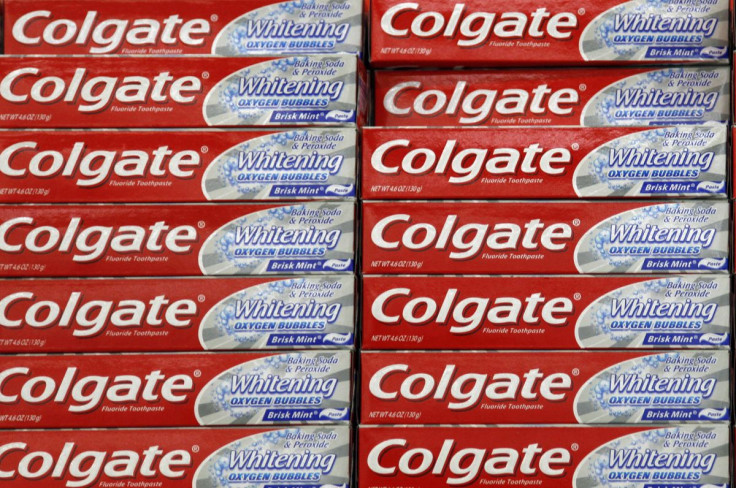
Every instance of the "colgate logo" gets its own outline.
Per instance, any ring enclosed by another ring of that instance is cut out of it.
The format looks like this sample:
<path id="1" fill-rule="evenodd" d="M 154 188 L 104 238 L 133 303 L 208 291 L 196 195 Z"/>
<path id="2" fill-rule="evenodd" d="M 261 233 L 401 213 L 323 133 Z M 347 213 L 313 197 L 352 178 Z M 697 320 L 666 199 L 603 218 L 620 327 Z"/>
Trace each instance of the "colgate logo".
<path id="1" fill-rule="evenodd" d="M 394 476 L 399 473 L 413 477 L 431 475 L 437 477 L 445 477 L 445 482 L 451 486 L 461 486 L 471 484 L 483 473 L 495 478 L 506 478 L 514 475 L 560 477 L 564 476 L 572 460 L 570 452 L 564 448 L 545 449 L 536 442 L 520 449 L 512 447 L 480 448 L 473 447 L 459 448 L 456 439 L 445 439 L 436 457 L 432 450 L 425 447 L 412 447 L 407 439 L 395 438 L 378 443 L 368 454 L 367 463 L 371 471 L 382 476 Z M 388 452 L 399 448 L 401 454 L 396 465 L 386 465 L 385 457 Z"/>
<path id="2" fill-rule="evenodd" d="M 39 178 L 53 178 L 59 176 L 75 180 L 77 186 L 88 188 L 98 187 L 107 182 L 113 174 L 122 179 L 136 178 L 143 179 L 149 177 L 161 178 L 171 175 L 180 179 L 189 179 L 194 177 L 194 169 L 202 166 L 200 153 L 190 150 L 175 152 L 165 145 L 149 151 L 135 150 L 116 151 L 98 150 L 89 150 L 84 142 L 75 142 L 66 158 L 59 150 L 39 150 L 37 141 L 22 141 L 6 147 L 0 154 L 0 173 L 13 178 L 24 178 L 29 175 Z M 31 152 L 29 161 L 19 155 Z"/>
<path id="3" fill-rule="evenodd" d="M 458 122 L 462 124 L 478 124 L 483 122 L 495 113 L 501 116 L 543 115 L 550 112 L 559 116 L 566 116 L 572 114 L 574 106 L 579 105 L 580 97 L 576 90 L 569 88 L 553 90 L 545 84 L 541 84 L 531 90 L 515 88 L 505 89 L 501 91 L 493 89 L 478 89 L 467 92 L 467 81 L 458 81 L 449 97 L 444 91 L 437 89 L 425 90 L 421 81 L 408 81 L 397 84 L 388 90 L 383 101 L 384 108 L 393 115 L 407 117 L 415 114 L 424 117 L 433 117 L 444 114 L 448 116 L 460 115 Z M 401 97 L 409 98 L 412 102 L 398 101 Z"/>
<path id="4" fill-rule="evenodd" d="M 69 81 L 57 76 L 44 76 L 39 68 L 31 67 L 24 67 L 12 71 L 5 76 L 0 83 L 0 95 L 6 101 L 16 104 L 26 104 L 29 100 L 46 105 L 62 102 L 77 105 L 77 110 L 84 113 L 91 113 L 103 111 L 114 101 L 125 105 L 175 102 L 179 104 L 190 104 L 196 101 L 196 95 L 202 91 L 202 84 L 200 79 L 194 76 L 184 76 L 177 79 L 168 72 L 161 72 L 156 75 L 147 77 L 139 76 L 127 76 L 122 78 L 107 76 L 88 77 L 87 68 L 77 68 Z M 30 82 L 30 91 L 19 93 L 17 85 L 20 81 Z"/>
<path id="5" fill-rule="evenodd" d="M 65 486 L 72 488 L 82 488 L 96 485 L 103 475 L 110 479 L 130 480 L 138 474 L 149 479 L 157 478 L 159 474 L 169 479 L 183 479 L 186 475 L 186 470 L 182 469 L 192 466 L 191 454 L 185 450 L 174 450 L 166 452 L 157 445 L 153 445 L 139 452 L 127 449 L 111 451 L 91 450 L 80 450 L 75 442 L 66 442 L 58 456 L 43 450 L 31 451 L 27 443 L 19 441 L 0 446 L 0 480 L 13 480 L 18 477 L 35 482 L 50 477 L 57 480 L 67 478 Z M 21 453 L 21 457 L 13 464 L 5 458 L 16 457 Z"/>
<path id="6" fill-rule="evenodd" d="M 412 217 L 408 214 L 396 214 L 381 219 L 371 231 L 371 241 L 381 249 L 394 250 L 404 247 L 413 251 L 422 251 L 434 248 L 443 251 L 450 250 L 449 257 L 455 260 L 465 260 L 475 258 L 485 247 L 493 251 L 509 251 L 522 249 L 532 251 L 539 250 L 540 246 L 548 251 L 564 251 L 573 236 L 572 226 L 564 223 L 547 224 L 538 219 L 534 219 L 522 225 L 511 223 L 482 224 L 478 223 L 469 223 L 458 226 L 458 215 L 448 215 L 439 230 L 431 223 L 412 223 Z M 398 240 L 387 240 L 386 233 L 395 226 L 400 226 L 402 237 Z"/>
<path id="7" fill-rule="evenodd" d="M 159 253 L 169 251 L 179 254 L 189 253 L 192 248 L 191 244 L 198 239 L 197 231 L 194 227 L 187 225 L 172 227 L 160 220 L 146 228 L 134 225 L 122 225 L 118 227 L 96 225 L 84 228 L 81 217 L 73 217 L 63 231 L 53 226 L 37 226 L 33 217 L 16 217 L 0 224 L 0 252 L 17 254 L 27 251 L 37 254 L 45 254 L 53 252 L 73 253 L 72 261 L 86 263 L 98 260 L 110 250 L 121 254 L 140 253 L 144 251 Z M 14 236 L 15 231 L 25 227 L 32 228 L 20 242 Z"/>
<path id="8" fill-rule="evenodd" d="M 77 367 L 68 367 L 60 381 L 49 376 L 35 376 L 30 368 L 18 366 L 0 372 L 0 404 L 13 404 L 21 401 L 30 405 L 37 405 L 51 402 L 59 404 L 65 404 L 68 411 L 74 413 L 88 413 L 98 408 L 104 400 L 113 403 L 165 402 L 174 403 L 185 403 L 188 399 L 188 394 L 194 390 L 194 381 L 189 375 L 179 374 L 168 377 L 159 370 L 152 371 L 142 377 L 129 375 L 109 376 L 94 375 L 78 377 Z"/>
<path id="9" fill-rule="evenodd" d="M 464 3 L 455 4 L 448 19 L 442 12 L 432 11 L 421 12 L 421 4 L 412 2 L 402 2 L 388 9 L 381 19 L 381 30 L 388 35 L 397 38 L 417 37 L 421 39 L 431 39 L 439 37 L 454 39 L 458 46 L 466 48 L 477 47 L 494 39 L 507 40 L 551 38 L 555 40 L 569 40 L 572 36 L 572 32 L 578 28 L 578 19 L 572 12 L 552 14 L 545 8 L 538 8 L 529 14 L 521 12 L 504 12 L 500 13 L 479 11 L 467 12 Z M 397 20 L 406 21 L 407 18 L 411 19 L 410 29 L 396 28 Z"/>
<path id="10" fill-rule="evenodd" d="M 492 327 L 507 326 L 536 326 L 543 324 L 559 327 L 568 326 L 568 320 L 574 312 L 573 300 L 565 297 L 559 297 L 548 299 L 540 293 L 534 293 L 524 298 L 510 297 L 485 297 L 473 296 L 461 298 L 459 290 L 454 288 L 448 289 L 440 301 L 428 296 L 414 297 L 414 292 L 409 288 L 393 288 L 378 295 L 371 307 L 372 317 L 386 325 L 398 325 L 403 323 L 415 326 L 423 326 L 430 324 L 445 326 L 450 322 L 454 324 L 448 328 L 451 333 L 460 335 L 473 333 L 486 324 Z M 401 308 L 401 315 L 389 315 L 386 308 L 397 305 Z"/>
<path id="11" fill-rule="evenodd" d="M 109 326 L 123 329 L 148 327 L 157 328 L 168 326 L 179 328 L 187 328 L 192 326 L 192 318 L 198 315 L 197 303 L 193 300 L 184 299 L 172 301 L 164 295 L 158 295 L 147 301 L 126 299 L 118 300 L 84 300 L 84 296 L 81 292 L 73 291 L 63 305 L 53 300 L 41 300 L 31 291 L 18 291 L 0 299 L 0 326 L 10 329 L 19 329 L 27 326 L 36 329 L 44 329 L 52 327 L 71 328 L 73 337 L 87 338 L 97 336 Z M 11 317 L 23 317 L 14 321 Z"/>
<path id="12" fill-rule="evenodd" d="M 97 11 L 88 11 L 80 27 L 75 21 L 68 19 L 53 19 L 53 12 L 46 10 L 40 10 L 27 13 L 18 18 L 12 28 L 13 39 L 23 45 L 37 46 L 43 43 L 53 46 L 63 46 L 71 44 L 82 46 L 89 45 L 89 54 L 107 54 L 115 52 L 125 43 L 134 47 L 149 47 L 163 45 L 175 46 L 180 43 L 192 47 L 203 46 L 206 38 L 211 32 L 210 23 L 204 19 L 194 19 L 185 21 L 177 15 L 172 15 L 160 21 L 155 19 L 138 19 L 132 20 L 113 19 L 99 20 Z M 31 36 L 28 32 L 29 28 L 38 23 L 42 24 L 42 32 L 40 36 Z"/>
<path id="13" fill-rule="evenodd" d="M 413 176 L 430 174 L 447 175 L 450 184 L 468 184 L 478 179 L 483 171 L 492 176 L 524 174 L 532 175 L 540 172 L 550 175 L 563 175 L 572 161 L 571 150 L 564 148 L 556 148 L 546 149 L 536 143 L 527 146 L 520 150 L 515 148 L 503 147 L 489 149 L 469 148 L 458 151 L 456 139 L 446 141 L 439 155 L 433 149 L 424 147 L 414 148 L 410 139 L 397 139 L 381 144 L 371 155 L 371 165 L 378 173 L 393 175 L 403 172 Z M 394 149 L 410 149 L 397 165 L 389 155 Z"/>
<path id="14" fill-rule="evenodd" d="M 457 365 L 447 364 L 438 380 L 432 374 L 423 372 L 412 372 L 408 364 L 394 364 L 381 368 L 369 380 L 369 392 L 377 399 L 385 401 L 394 401 L 400 398 L 414 402 L 426 402 L 430 401 L 446 403 L 447 408 L 452 411 L 460 411 L 472 409 L 478 405 L 483 397 L 492 402 L 537 401 L 541 399 L 553 402 L 560 402 L 565 400 L 568 392 L 572 391 L 572 379 L 567 373 L 545 374 L 537 368 L 530 370 L 522 375 L 511 373 L 496 373 L 492 375 L 485 373 L 465 373 L 457 376 Z M 385 382 L 394 375 L 398 375 L 399 385 L 398 390 L 388 390 Z"/>

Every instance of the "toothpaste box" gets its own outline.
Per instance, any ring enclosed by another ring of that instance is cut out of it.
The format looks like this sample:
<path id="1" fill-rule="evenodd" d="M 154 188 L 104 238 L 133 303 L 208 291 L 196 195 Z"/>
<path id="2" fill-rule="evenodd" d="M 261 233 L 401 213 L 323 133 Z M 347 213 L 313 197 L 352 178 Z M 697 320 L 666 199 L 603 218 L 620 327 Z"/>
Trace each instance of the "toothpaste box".
<path id="1" fill-rule="evenodd" d="M 353 347 L 354 341 L 355 280 L 349 275 L 302 276 L 302 277 L 166 279 L 0 280 L 0 353 L 39 352 L 101 352 L 176 351 L 272 349 Z"/>
<path id="2" fill-rule="evenodd" d="M 302 427 L 191 429 L 153 429 L 0 431 L 0 450 L 3 454 L 3 469 L 0 473 L 0 482 L 8 488 L 66 488 L 159 487 L 163 488 L 194 487 L 224 488 L 230 486 L 253 488 L 265 486 L 311 487 L 316 486 L 348 486 L 351 470 L 351 433 L 347 426 Z"/>
<path id="3" fill-rule="evenodd" d="M 495 485 L 508 486 L 539 486 L 547 488 L 581 488 L 615 486 L 620 488 L 687 487 L 728 487 L 730 479 L 730 460 L 729 431 L 727 425 L 709 425 L 697 426 L 610 427 L 606 426 L 532 426 L 428 426 L 418 427 L 400 426 L 382 427 L 362 426 L 359 430 L 359 488 L 439 487 L 456 486 L 478 487 Z"/>
<path id="4" fill-rule="evenodd" d="M 363 271 L 367 274 L 573 274 L 687 272 L 697 273 L 722 272 L 729 270 L 729 208 L 726 202 L 702 200 L 698 201 L 644 202 L 601 201 L 565 202 L 446 202 L 366 202 L 363 206 Z"/>
<path id="5" fill-rule="evenodd" d="M 613 126 L 636 126 L 697 124 L 718 122 L 727 123 L 730 119 L 730 73 L 727 67 L 668 67 L 664 68 L 577 69 L 565 68 L 552 69 L 409 71 L 377 71 L 375 75 L 375 125 L 380 126 Z"/>
<path id="6" fill-rule="evenodd" d="M 534 128 L 526 129 L 478 128 L 367 128 L 363 130 L 362 196 L 367 199 L 431 199 L 584 198 L 656 197 L 660 196 L 699 197 L 713 196 L 723 198 L 727 197 L 727 128 L 723 125 L 659 128 Z"/>
<path id="7" fill-rule="evenodd" d="M 173 57 L 5 57 L 0 59 L 0 128 L 132 128 L 234 126 L 355 125 L 364 121 L 365 74 L 357 56 L 335 54 L 275 58 Z"/>
<path id="8" fill-rule="evenodd" d="M 354 203 L 341 202 L 218 205 L 0 205 L 0 271 L 5 277 L 100 276 L 263 275 L 350 272 L 354 269 Z"/>
<path id="9" fill-rule="evenodd" d="M 245 131 L 0 131 L 0 201 L 20 203 L 83 202 L 192 202 L 291 199 L 334 199 L 355 198 L 357 141 L 355 129 L 329 128 L 310 128 L 297 130 Z"/>
<path id="10" fill-rule="evenodd" d="M 551 424 L 556 423 L 611 424 L 658 422 L 699 422 L 722 421 L 727 424 L 730 418 L 729 351 L 637 352 L 584 351 L 464 352 L 363 352 L 361 356 L 361 422 L 367 424 L 389 424 L 393 423 L 430 424 L 446 423 L 449 419 L 458 424 Z"/>
<path id="11" fill-rule="evenodd" d="M 603 0 L 588 2 L 566 0 L 552 1 L 513 0 L 506 2 L 485 2 L 481 0 L 427 0 L 417 3 L 400 0 L 374 0 L 371 15 L 371 62 L 377 66 L 456 66 L 543 65 L 663 63 L 695 61 L 706 62 L 727 62 L 729 55 L 729 0 L 686 2 L 679 0 Z"/>
<path id="12" fill-rule="evenodd" d="M 348 52 L 360 55 L 362 43 L 362 15 L 360 2 L 345 0 L 280 1 L 268 0 L 222 0 L 212 1 L 190 0 L 157 0 L 153 10 L 149 2 L 138 0 L 7 0 L 4 8 L 5 54 L 48 54 L 199 55 L 214 54 L 228 56 Z"/>
<path id="13" fill-rule="evenodd" d="M 350 418 L 352 371 L 351 351 L 305 351 L 262 353 L 137 354 L 57 355 L 7 355 L 0 358 L 0 410 L 0 428 L 121 427 L 276 424 L 293 424 L 348 422 Z"/>
<path id="14" fill-rule="evenodd" d="M 365 276 L 362 285 L 363 306 L 362 317 L 363 349 L 477 350 L 482 349 L 554 349 L 705 348 L 728 348 L 730 344 L 730 281 L 725 275 L 672 275 L 652 277 L 618 276 L 611 277 L 539 276 L 463 276 Z"/>

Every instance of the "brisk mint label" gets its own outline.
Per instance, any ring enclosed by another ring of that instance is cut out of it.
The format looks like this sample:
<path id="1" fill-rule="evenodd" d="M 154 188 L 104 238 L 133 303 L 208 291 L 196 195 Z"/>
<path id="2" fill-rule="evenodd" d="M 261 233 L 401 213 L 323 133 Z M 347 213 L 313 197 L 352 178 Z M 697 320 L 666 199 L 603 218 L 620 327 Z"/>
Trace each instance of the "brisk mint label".
<path id="1" fill-rule="evenodd" d="M 245 289 L 222 300 L 207 313 L 200 328 L 200 342 L 205 349 L 236 349 L 335 347 L 348 347 L 354 344 L 354 277 L 325 276 L 276 280 Z"/>
<path id="2" fill-rule="evenodd" d="M 728 56 L 728 2 L 713 0 L 694 2 L 684 2 L 677 0 L 635 0 L 622 3 L 610 9 L 599 16 L 585 28 L 580 40 L 580 52 L 585 61 L 614 61 L 681 60 L 685 59 L 700 60 L 726 60 Z"/>
<path id="3" fill-rule="evenodd" d="M 362 42 L 362 20 L 360 3 L 347 0 L 293 0 L 269 5 L 253 10 L 234 20 L 218 34 L 213 47 L 213 53 L 226 56 L 346 52 L 360 55 Z"/>
<path id="4" fill-rule="evenodd" d="M 208 168 L 203 178 L 202 190 L 208 200 L 316 199 L 321 198 L 335 199 L 356 197 L 356 132 L 351 129 L 310 129 L 280 132 L 248 140 L 229 149 L 218 156 Z"/>
<path id="5" fill-rule="evenodd" d="M 729 360 L 727 351 L 709 352 L 675 352 L 651 355 L 623 362 L 599 373 L 588 381 L 575 398 L 575 414 L 579 423 L 676 422 L 693 421 L 705 422 L 729 420 L 730 416 L 729 385 Z"/>
<path id="6" fill-rule="evenodd" d="M 725 196 L 726 192 L 727 130 L 725 126 L 662 128 L 633 133 L 610 141 L 588 154 L 577 167 L 573 179 L 576 193 L 583 197 L 624 197 L 671 195 Z"/>
<path id="7" fill-rule="evenodd" d="M 249 214 L 226 225 L 214 232 L 203 245 L 199 257 L 200 266 L 204 274 L 293 274 L 350 272 L 354 267 L 354 204 L 321 202 L 283 206 Z"/>
<path id="8" fill-rule="evenodd" d="M 729 431 L 720 427 L 709 425 L 698 427 L 676 427 L 655 429 L 629 435 L 612 441 L 590 453 L 581 463 L 576 470 L 573 486 L 578 487 L 600 486 L 605 487 L 611 486 L 627 488 L 646 486 L 696 486 L 700 487 L 713 486 L 728 487 L 723 475 L 728 472 L 729 454 Z"/>
<path id="9" fill-rule="evenodd" d="M 356 106 L 358 95 L 357 76 L 358 62 L 356 57 L 333 55 L 288 57 L 259 63 L 240 70 L 223 79 L 206 95 L 203 111 L 207 125 L 253 126 L 260 125 L 307 125 L 311 124 L 330 125 L 354 124 L 357 120 Z"/>
<path id="10" fill-rule="evenodd" d="M 709 67 L 696 69 L 677 67 L 645 72 L 628 77 L 603 89 L 588 102 L 583 111 L 582 122 L 584 126 L 640 125 L 669 125 L 726 122 L 730 120 L 730 75 L 728 69 Z"/>
<path id="11" fill-rule="evenodd" d="M 668 278 L 659 278 L 625 286 L 602 296 L 586 308 L 579 318 L 575 337 L 582 348 L 675 347 L 727 347 L 730 343 L 729 282 L 726 277 L 702 276 L 675 276 Z"/>
<path id="12" fill-rule="evenodd" d="M 265 485 L 283 487 L 348 486 L 350 478 L 350 433 L 348 427 L 330 426 L 332 427 L 309 427 L 287 428 L 251 435 L 243 438 L 219 449 L 202 462 L 194 476 L 194 486 L 253 488 L 261 488 Z"/>
<path id="13" fill-rule="evenodd" d="M 579 272 L 596 273 L 648 271 L 652 272 L 684 271 L 699 272 L 721 272 L 728 269 L 728 243 L 729 221 L 726 203 L 680 202 L 654 205 L 627 211 L 607 219 L 589 230 L 577 244 L 575 258 Z"/>
<path id="14" fill-rule="evenodd" d="M 197 419 L 201 425 L 224 425 L 347 422 L 350 418 L 352 361 L 350 351 L 328 352 L 299 352 L 280 354 L 250 361 L 225 371 L 206 385 L 199 394 L 195 408 Z"/>

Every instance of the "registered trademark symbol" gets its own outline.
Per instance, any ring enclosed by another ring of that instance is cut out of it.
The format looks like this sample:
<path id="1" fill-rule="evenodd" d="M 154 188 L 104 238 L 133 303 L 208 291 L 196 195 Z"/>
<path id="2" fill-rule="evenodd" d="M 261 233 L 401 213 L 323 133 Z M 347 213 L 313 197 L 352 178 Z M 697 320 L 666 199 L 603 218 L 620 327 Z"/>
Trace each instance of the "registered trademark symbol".
<path id="1" fill-rule="evenodd" d="M 578 226 L 582 223 L 581 222 L 579 219 L 574 219 L 572 222 L 572 225 L 574 226 Z"/>
<path id="2" fill-rule="evenodd" d="M 201 371 L 197 369 L 198 370 L 194 370 L 193 375 L 196 379 L 197 378 L 201 377 Z"/>
<path id="3" fill-rule="evenodd" d="M 572 149 L 574 150 L 578 150 L 579 148 L 579 144 L 577 143 L 573 143 L 571 146 Z"/>
<path id="4" fill-rule="evenodd" d="M 216 22 L 220 19 L 219 18 L 217 14 L 213 14 L 210 18 L 212 22 Z"/>
<path id="5" fill-rule="evenodd" d="M 206 224 L 205 221 L 199 221 L 197 224 L 198 228 L 202 229 L 205 228 Z"/>
<path id="6" fill-rule="evenodd" d="M 205 295 L 201 294 L 199 295 L 198 295 L 197 299 L 200 303 L 204 302 L 206 298 Z"/>
<path id="7" fill-rule="evenodd" d="M 571 450 L 574 451 L 578 451 L 579 449 L 579 445 L 577 443 L 573 443 L 571 446 Z"/>
<path id="8" fill-rule="evenodd" d="M 587 89 L 587 85 L 585 84 L 580 84 L 579 87 L 580 91 L 586 91 Z"/>
<path id="9" fill-rule="evenodd" d="M 581 15 L 585 15 L 586 11 L 584 8 L 581 8 L 578 10 L 578 14 Z"/>
<path id="10" fill-rule="evenodd" d="M 574 376 L 578 376 L 580 374 L 580 370 L 578 368 L 574 368 L 572 371 L 572 375 Z"/>
<path id="11" fill-rule="evenodd" d="M 209 72 L 206 71 L 202 73 L 201 77 L 204 79 L 208 79 L 210 75 Z"/>
<path id="12" fill-rule="evenodd" d="M 575 293 L 573 296 L 574 299 L 576 300 L 580 300 L 582 297 L 581 293 Z"/>
<path id="13" fill-rule="evenodd" d="M 198 445 L 193 445 L 191 449 L 191 451 L 195 453 L 199 452 L 200 448 Z"/>
<path id="14" fill-rule="evenodd" d="M 209 151 L 209 150 L 208 146 L 202 146 L 200 149 L 201 152 L 204 153 L 208 153 Z"/>

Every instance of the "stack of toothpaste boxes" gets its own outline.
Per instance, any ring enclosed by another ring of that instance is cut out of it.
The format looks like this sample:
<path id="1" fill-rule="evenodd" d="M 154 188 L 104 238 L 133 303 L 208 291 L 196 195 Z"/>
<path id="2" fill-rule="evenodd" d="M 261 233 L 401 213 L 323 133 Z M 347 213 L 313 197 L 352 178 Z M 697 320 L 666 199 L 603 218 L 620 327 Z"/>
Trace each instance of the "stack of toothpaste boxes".
<path id="1" fill-rule="evenodd" d="M 360 60 L 362 5 L 349 0 L 277 1 L 263 0 L 175 1 L 5 0 L 4 5 L 4 53 L 0 63 L 0 381 L 0 485 L 30 487 L 291 487 L 346 486 L 351 483 L 352 443 L 350 430 L 355 332 L 355 219 L 357 128 L 364 116 L 365 76 Z"/>
<path id="2" fill-rule="evenodd" d="M 726 197 L 727 129 L 730 117 L 729 1 L 684 2 L 679 0 L 527 1 L 372 0 L 370 61 L 375 68 L 375 127 L 364 129 L 362 165 L 362 231 L 363 287 L 359 461 L 360 488 L 467 486 L 677 487 L 730 486 L 730 361 L 729 204 Z"/>

